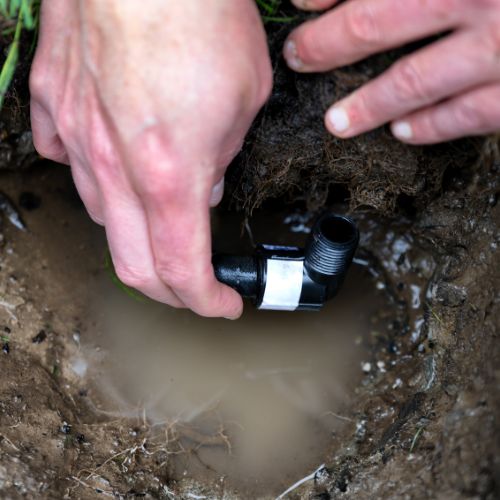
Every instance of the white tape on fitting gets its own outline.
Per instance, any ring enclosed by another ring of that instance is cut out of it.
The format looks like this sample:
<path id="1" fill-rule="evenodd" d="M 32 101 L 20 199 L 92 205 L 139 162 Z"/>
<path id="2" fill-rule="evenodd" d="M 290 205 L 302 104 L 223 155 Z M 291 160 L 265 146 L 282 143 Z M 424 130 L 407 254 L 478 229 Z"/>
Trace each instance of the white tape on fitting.
<path id="1" fill-rule="evenodd" d="M 303 276 L 303 260 L 291 260 L 267 259 L 266 283 L 263 298 L 259 309 L 278 310 L 284 310 L 293 311 L 298 307 L 302 290 Z"/>

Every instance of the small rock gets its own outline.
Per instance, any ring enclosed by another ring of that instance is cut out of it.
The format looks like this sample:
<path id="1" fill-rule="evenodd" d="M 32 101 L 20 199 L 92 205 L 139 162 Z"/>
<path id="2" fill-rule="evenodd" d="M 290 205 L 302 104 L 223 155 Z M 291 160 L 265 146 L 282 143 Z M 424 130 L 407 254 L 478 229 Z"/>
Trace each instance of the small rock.
<path id="1" fill-rule="evenodd" d="M 361 442 L 365 439 L 367 430 L 366 426 L 367 424 L 367 420 L 363 418 L 356 422 L 355 437 L 356 442 Z"/>
<path id="2" fill-rule="evenodd" d="M 39 344 L 43 342 L 47 337 L 47 335 L 44 329 L 43 329 L 39 331 L 39 333 L 32 338 L 32 342 L 35 344 Z"/>
<path id="3" fill-rule="evenodd" d="M 400 387 L 404 384 L 403 383 L 401 378 L 397 378 L 393 384 L 392 387 L 392 389 L 395 389 Z"/>
<path id="4" fill-rule="evenodd" d="M 467 294 L 466 290 L 462 287 L 457 286 L 446 282 L 440 282 L 434 290 L 434 294 L 437 300 L 445 306 L 450 307 L 457 307 L 463 304 L 467 298 Z"/>
<path id="5" fill-rule="evenodd" d="M 79 357 L 72 360 L 71 367 L 74 373 L 78 376 L 82 378 L 84 377 L 87 371 L 88 367 L 88 365 L 85 359 Z"/>
<path id="6" fill-rule="evenodd" d="M 60 430 L 62 433 L 67 435 L 71 433 L 72 427 L 71 425 L 64 421 L 60 428 Z"/>

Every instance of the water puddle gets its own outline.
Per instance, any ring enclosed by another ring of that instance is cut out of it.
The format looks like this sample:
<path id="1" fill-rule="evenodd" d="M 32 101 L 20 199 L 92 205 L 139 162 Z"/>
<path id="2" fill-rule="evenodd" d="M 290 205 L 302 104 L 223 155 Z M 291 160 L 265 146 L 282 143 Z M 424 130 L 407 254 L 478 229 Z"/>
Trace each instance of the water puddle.
<path id="1" fill-rule="evenodd" d="M 361 341 L 370 331 L 370 320 L 382 303 L 366 270 L 354 265 L 341 293 L 319 313 L 297 312 L 293 313 L 256 311 L 249 303 L 239 321 L 200 318 L 187 311 L 177 311 L 158 304 L 136 302 L 103 277 L 96 295 L 100 321 L 100 335 L 84 346 L 90 376 L 102 396 L 96 404 L 105 413 L 145 418 L 159 432 L 165 432 L 173 443 L 171 451 L 178 453 L 177 474 L 226 476 L 226 484 L 245 490 L 277 493 L 306 471 L 317 467 L 328 448 L 329 435 L 348 421 L 341 414 L 362 374 L 361 363 L 365 351 Z M 257 230 L 259 241 L 270 225 L 258 223 Z"/>
<path id="2" fill-rule="evenodd" d="M 65 333 L 65 348 L 54 351 L 54 362 L 62 367 L 62 374 L 75 378 L 100 419 L 128 417 L 139 419 L 150 429 L 150 435 L 164 443 L 170 473 L 179 478 L 216 481 L 224 477 L 224 485 L 238 490 L 243 499 L 278 494 L 323 463 L 328 453 L 332 434 L 345 425 L 356 425 L 345 415 L 350 399 L 363 374 L 361 363 L 369 357 L 364 342 L 372 329 L 383 330 L 383 326 L 372 321 L 379 310 L 387 308 L 384 297 L 365 267 L 353 266 L 339 295 L 319 313 L 255 311 L 249 303 L 241 320 L 203 319 L 187 311 L 178 311 L 159 304 L 137 302 L 114 285 L 103 265 L 106 246 L 103 231 L 90 222 L 79 205 L 68 193 L 68 170 L 53 167 L 5 185 L 12 197 L 19 189 L 34 190 L 42 199 L 41 209 L 24 213 L 30 231 L 16 235 L 12 252 L 32 270 L 30 294 L 44 304 L 51 327 Z M 303 244 L 312 221 L 297 214 L 281 216 L 262 215 L 249 224 L 255 242 L 281 244 Z M 250 250 L 250 237 L 241 237 L 241 218 L 234 216 L 222 218 L 215 216 L 217 250 L 234 251 Z M 74 319 L 74 324 L 58 324 L 56 319 L 63 315 Z"/>

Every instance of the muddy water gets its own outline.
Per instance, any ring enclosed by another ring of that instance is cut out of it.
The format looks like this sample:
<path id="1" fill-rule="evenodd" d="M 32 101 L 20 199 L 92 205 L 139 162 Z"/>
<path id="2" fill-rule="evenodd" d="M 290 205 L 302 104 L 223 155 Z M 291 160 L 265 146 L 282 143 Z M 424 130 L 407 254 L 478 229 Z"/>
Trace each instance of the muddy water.
<path id="1" fill-rule="evenodd" d="M 64 302 L 81 303 L 85 324 L 80 332 L 71 334 L 78 348 L 72 352 L 64 374 L 78 379 L 82 387 L 89 388 L 89 403 L 100 418 L 139 417 L 150 429 L 151 435 L 165 438 L 172 472 L 179 477 L 214 480 L 224 477 L 226 485 L 237 488 L 244 499 L 279 493 L 325 461 L 330 435 L 344 425 L 354 425 L 344 411 L 362 374 L 361 363 L 369 356 L 362 342 L 373 328 L 372 317 L 385 303 L 366 269 L 354 265 L 340 295 L 320 313 L 292 313 L 255 311 L 250 304 L 239 321 L 202 319 L 187 311 L 176 311 L 162 305 L 134 300 L 114 285 L 101 263 L 106 250 L 104 234 L 89 221 L 68 192 L 67 170 L 43 171 L 22 188 L 36 191 L 42 197 L 42 205 L 37 211 L 25 214 L 31 235 L 36 235 L 37 259 L 52 270 L 46 299 L 49 308 L 66 307 Z M 307 236 L 308 218 L 265 215 L 251 222 L 252 237 L 257 242 L 300 244 Z M 215 217 L 216 243 L 221 250 L 249 248 L 249 237 L 240 238 L 240 220 Z M 75 297 L 74 289 L 83 289 L 86 297 Z"/>
<path id="2" fill-rule="evenodd" d="M 341 294 L 320 313 L 297 312 L 293 313 L 257 311 L 248 303 L 243 316 L 239 321 L 200 318 L 187 311 L 177 311 L 158 304 L 135 302 L 104 277 L 95 293 L 102 334 L 86 347 L 85 359 L 90 365 L 89 375 L 100 389 L 101 399 L 97 404 L 101 410 L 142 417 L 160 430 L 165 424 L 175 426 L 174 437 L 179 438 L 183 450 L 190 450 L 177 461 L 177 473 L 195 475 L 213 473 L 227 477 L 226 484 L 253 492 L 278 493 L 310 469 L 315 469 L 323 460 L 330 434 L 349 421 L 341 414 L 362 374 L 360 366 L 365 352 L 361 342 L 370 330 L 370 319 L 381 304 L 366 270 L 355 266 L 352 270 Z M 300 242 L 307 230 L 300 221 L 287 219 L 289 225 L 283 224 L 284 217 L 270 219 L 265 216 L 252 221 L 253 238 L 260 242 Z M 219 219 L 217 223 L 219 230 L 215 236 L 218 246 L 229 250 L 243 246 L 232 240 L 240 234 L 234 220 Z M 104 350 L 95 351 L 97 345 Z"/>
<path id="3" fill-rule="evenodd" d="M 370 317 L 376 306 L 371 296 L 374 288 L 359 268 L 351 273 L 344 292 L 320 313 L 285 313 L 256 311 L 249 305 L 240 321 L 202 319 L 186 311 L 176 311 L 160 305 L 136 303 L 108 281 L 103 282 L 98 292 L 101 314 L 101 336 L 83 347 L 84 358 L 89 364 L 88 375 L 101 390 L 99 408 L 109 413 L 118 412 L 132 416 L 143 416 L 153 425 L 181 423 L 180 437 L 184 438 L 184 448 L 197 450 L 196 460 L 180 460 L 181 471 L 203 468 L 213 469 L 239 486 L 259 485 L 265 490 L 278 488 L 298 477 L 305 470 L 317 467 L 324 454 L 330 433 L 346 422 L 341 413 L 361 375 L 360 366 L 364 352 L 360 344 L 370 327 Z"/>

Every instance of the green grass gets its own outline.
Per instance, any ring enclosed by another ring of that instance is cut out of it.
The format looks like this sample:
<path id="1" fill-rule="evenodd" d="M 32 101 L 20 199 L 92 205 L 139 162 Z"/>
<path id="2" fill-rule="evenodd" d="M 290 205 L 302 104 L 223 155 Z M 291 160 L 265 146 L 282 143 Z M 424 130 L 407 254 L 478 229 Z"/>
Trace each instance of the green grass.
<path id="1" fill-rule="evenodd" d="M 6 57 L 0 72 L 0 110 L 2 106 L 4 98 L 10 86 L 18 63 L 20 42 L 23 30 L 30 31 L 34 30 L 38 27 L 40 0 L 0 0 L 0 15 L 2 27 L 1 32 L 3 37 L 12 38 Z"/>
<path id="2" fill-rule="evenodd" d="M 108 273 L 111 279 L 115 286 L 127 295 L 133 299 L 139 302 L 146 302 L 146 297 L 136 290 L 126 285 L 121 281 L 117 275 L 115 270 L 110 252 L 108 250 L 105 257 L 104 263 L 104 267 Z"/>
<path id="3" fill-rule="evenodd" d="M 259 7 L 264 24 L 265 23 L 273 22 L 280 23 L 288 23 L 293 21 L 296 17 L 292 17 L 280 15 L 280 8 L 283 0 L 256 0 L 257 6 Z"/>
<path id="4" fill-rule="evenodd" d="M 423 427 L 417 427 L 417 430 L 413 437 L 411 445 L 409 451 L 409 453 L 412 453 L 423 430 Z"/>

